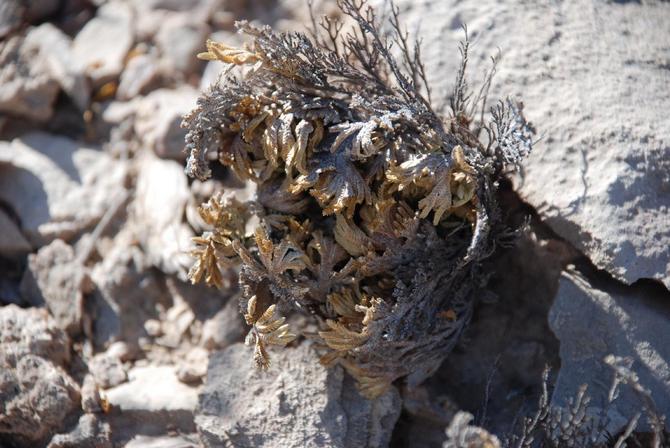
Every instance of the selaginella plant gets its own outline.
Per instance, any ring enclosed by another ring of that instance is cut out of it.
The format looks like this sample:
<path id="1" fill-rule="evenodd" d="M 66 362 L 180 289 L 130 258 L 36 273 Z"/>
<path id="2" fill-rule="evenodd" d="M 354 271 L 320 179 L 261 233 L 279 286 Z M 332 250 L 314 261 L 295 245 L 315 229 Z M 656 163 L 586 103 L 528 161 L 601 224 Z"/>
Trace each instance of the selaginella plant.
<path id="1" fill-rule="evenodd" d="M 449 353 L 471 318 L 474 303 L 484 292 L 490 275 L 484 262 L 511 233 L 503 224 L 496 200 L 497 180 L 531 150 L 533 131 L 515 101 L 503 101 L 484 114 L 490 75 L 476 95 L 468 93 L 465 74 L 468 54 L 468 37 L 460 46 L 462 60 L 447 115 L 435 113 L 418 44 L 411 44 L 400 26 L 398 8 L 392 7 L 387 21 L 378 21 L 373 8 L 356 0 L 338 1 L 345 22 L 326 17 L 308 33 L 279 33 L 238 21 L 237 29 L 251 39 L 244 49 L 210 41 L 200 58 L 227 63 L 226 73 L 199 100 L 196 109 L 185 117 L 188 174 L 201 180 L 211 176 L 210 164 L 219 161 L 239 178 L 256 184 L 255 199 L 245 203 L 218 193 L 200 208 L 201 217 L 212 228 L 196 239 L 196 262 L 190 272 L 190 279 L 221 287 L 223 269 L 240 266 L 241 310 L 251 328 L 246 341 L 254 346 L 254 360 L 261 369 L 270 366 L 267 345 L 285 345 L 295 339 L 283 317 L 293 312 L 305 313 L 321 329 L 316 336 L 326 351 L 320 361 L 328 365 L 338 363 L 356 378 L 361 392 L 371 398 L 382 394 L 392 382 L 405 377 L 414 384 L 429 375 Z"/>

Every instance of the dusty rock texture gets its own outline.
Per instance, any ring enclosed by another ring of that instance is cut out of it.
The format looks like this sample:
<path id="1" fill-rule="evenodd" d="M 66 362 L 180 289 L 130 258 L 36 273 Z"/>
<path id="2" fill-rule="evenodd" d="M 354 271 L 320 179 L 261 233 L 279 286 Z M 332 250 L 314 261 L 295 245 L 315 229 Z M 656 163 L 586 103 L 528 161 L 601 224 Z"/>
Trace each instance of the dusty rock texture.
<path id="1" fill-rule="evenodd" d="M 0 142 L 0 198 L 11 206 L 21 220 L 22 230 L 34 247 L 38 247 L 58 238 L 68 240 L 98 221 L 114 199 L 113 193 L 123 189 L 126 167 L 120 163 L 115 163 L 109 155 L 64 137 L 38 132 L 26 135 L 9 143 Z"/>
<path id="2" fill-rule="evenodd" d="M 211 356 L 205 388 L 199 398 L 199 404 L 195 420 L 201 440 L 208 447 L 224 446 L 249 447 L 292 447 L 317 446 L 342 447 L 378 447 L 387 446 L 392 428 L 400 412 L 400 399 L 395 389 L 372 402 L 361 397 L 353 387 L 353 381 L 345 380 L 343 372 L 340 368 L 326 369 L 316 362 L 317 356 L 309 344 L 304 344 L 273 353 L 273 368 L 266 372 L 256 371 L 249 359 L 249 348 L 241 344 L 236 344 Z"/>
<path id="3" fill-rule="evenodd" d="M 70 357 L 70 343 L 66 334 L 56 326 L 45 310 L 35 309 L 24 310 L 12 305 L 0 308 L 0 444 L 6 435 L 17 437 L 21 440 L 38 442 L 50 433 L 56 431 L 69 413 L 78 408 L 80 398 L 79 387 L 64 369 Z"/>
<path id="4" fill-rule="evenodd" d="M 491 94 L 510 94 L 524 99 L 526 117 L 537 125 L 542 139 L 525 164 L 525 174 L 517 180 L 517 187 L 524 198 L 538 208 L 551 228 L 582 251 L 601 269 L 628 283 L 644 278 L 658 279 L 670 288 L 670 258 L 666 249 L 670 243 L 670 226 L 667 219 L 670 205 L 670 180 L 668 166 L 670 159 L 670 125 L 663 112 L 670 107 L 670 95 L 664 93 L 670 83 L 670 29 L 667 25 L 670 9 L 668 2 L 611 2 L 600 0 L 587 3 L 572 1 L 558 3 L 513 1 L 501 3 L 493 1 L 465 3 L 435 0 L 423 2 L 399 2 L 412 29 L 422 34 L 429 79 L 435 86 L 433 97 L 447 99 L 451 80 L 441 74 L 456 70 L 457 58 L 452 58 L 465 23 L 474 44 L 471 49 L 470 74 L 483 73 L 500 48 L 502 56 Z"/>
<path id="5" fill-rule="evenodd" d="M 552 401 L 557 406 L 568 407 L 568 399 L 574 396 L 582 384 L 587 384 L 592 406 L 601 409 L 605 407 L 614 372 L 604 361 L 607 356 L 612 354 L 633 359 L 633 369 L 638 375 L 640 384 L 650 391 L 659 412 L 666 412 L 670 407 L 670 367 L 666 361 L 670 358 L 669 345 L 665 342 L 666 332 L 670 318 L 670 304 L 652 294 L 644 294 L 639 291 L 620 290 L 606 291 L 593 286 L 586 279 L 574 274 L 564 274 L 560 280 L 560 286 L 549 316 L 550 327 L 560 341 L 561 368 L 556 381 Z M 610 406 L 609 415 L 615 425 L 612 429 L 615 433 L 622 429 L 630 418 L 642 409 L 643 403 L 631 388 L 623 386 L 618 399 Z"/>
<path id="6" fill-rule="evenodd" d="M 14 36 L 0 43 L 0 112 L 37 121 L 44 121 L 50 118 L 53 112 L 52 106 L 59 91 L 58 83 L 50 73 L 45 61 L 37 57 L 40 50 L 19 36 Z"/>
<path id="7" fill-rule="evenodd" d="M 42 247 L 37 254 L 28 256 L 28 268 L 25 272 L 21 286 L 23 298 L 34 306 L 46 306 L 56 321 L 59 327 L 74 335 L 80 331 L 83 311 L 84 292 L 91 288 L 90 279 L 81 261 L 76 258 L 73 248 L 57 238 L 50 245 Z"/>

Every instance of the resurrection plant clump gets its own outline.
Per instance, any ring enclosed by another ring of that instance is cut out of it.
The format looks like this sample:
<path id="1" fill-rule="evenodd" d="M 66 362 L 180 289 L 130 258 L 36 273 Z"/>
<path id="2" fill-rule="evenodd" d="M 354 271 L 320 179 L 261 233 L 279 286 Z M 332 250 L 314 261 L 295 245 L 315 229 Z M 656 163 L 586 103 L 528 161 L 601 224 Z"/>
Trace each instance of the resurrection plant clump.
<path id="1" fill-rule="evenodd" d="M 469 93 L 465 76 L 468 54 L 467 34 L 460 48 L 462 61 L 447 115 L 438 115 L 434 110 L 418 43 L 411 44 L 399 21 L 398 9 L 392 6 L 387 22 L 378 20 L 372 8 L 356 0 L 337 2 L 347 23 L 330 18 L 312 22 L 311 34 L 277 32 L 238 21 L 237 28 L 252 40 L 244 49 L 210 41 L 200 58 L 228 63 L 225 76 L 200 98 L 196 109 L 185 118 L 188 174 L 199 179 L 209 178 L 215 158 L 242 180 L 256 183 L 256 198 L 246 203 L 218 194 L 201 207 L 200 213 L 211 229 L 197 239 L 196 261 L 189 278 L 222 287 L 222 270 L 240 266 L 241 309 L 251 329 L 246 342 L 255 345 L 254 360 L 261 369 L 269 366 L 267 345 L 285 345 L 295 338 L 282 317 L 294 310 L 312 317 L 321 330 L 314 336 L 330 349 L 320 360 L 327 365 L 339 363 L 357 379 L 360 390 L 367 397 L 379 396 L 397 379 L 407 377 L 412 384 L 422 380 L 436 368 L 454 346 L 471 317 L 474 302 L 484 293 L 489 275 L 483 262 L 509 237 L 496 203 L 497 180 L 531 151 L 533 130 L 523 117 L 520 105 L 510 100 L 499 102 L 483 120 L 492 68 L 478 94 Z"/>

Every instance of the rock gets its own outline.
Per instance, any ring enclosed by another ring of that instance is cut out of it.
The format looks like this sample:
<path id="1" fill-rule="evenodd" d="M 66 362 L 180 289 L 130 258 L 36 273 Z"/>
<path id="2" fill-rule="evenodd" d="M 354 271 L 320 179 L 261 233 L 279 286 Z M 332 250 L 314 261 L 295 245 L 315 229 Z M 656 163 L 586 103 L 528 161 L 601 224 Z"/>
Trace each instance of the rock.
<path id="1" fill-rule="evenodd" d="M 103 408 L 102 402 L 99 389 L 95 379 L 92 374 L 87 374 L 84 378 L 81 389 L 81 402 L 82 408 L 85 413 L 98 413 L 102 412 Z"/>
<path id="2" fill-rule="evenodd" d="M 535 3 L 530 7 L 522 2 L 501 3 L 490 0 L 467 6 L 454 0 L 417 2 L 406 0 L 399 3 L 409 30 L 418 30 L 423 38 L 423 53 L 435 100 L 445 101 L 454 81 L 458 62 L 457 43 L 464 37 L 460 25 L 467 23 L 470 38 L 478 43 L 470 48 L 469 71 L 473 80 L 489 66 L 488 57 L 501 49 L 504 55 L 498 68 L 490 97 L 517 96 L 524 100 L 526 117 L 536 125 L 542 138 L 525 164 L 524 175 L 516 180 L 517 188 L 526 200 L 537 208 L 552 229 L 588 256 L 597 267 L 630 284 L 641 278 L 658 279 L 670 288 L 670 260 L 666 252 L 670 243 L 670 226 L 666 223 L 670 205 L 670 123 L 664 116 L 670 105 L 670 95 L 663 95 L 670 83 L 667 43 L 670 39 L 670 29 L 667 25 L 670 9 L 669 3 L 598 2 L 588 9 L 577 3 L 566 5 Z M 653 39 L 649 39 L 649 30 L 655 30 Z"/>
<path id="3" fill-rule="evenodd" d="M 111 430 L 109 424 L 102 422 L 93 414 L 85 414 L 80 417 L 77 425 L 73 430 L 66 434 L 58 434 L 53 437 L 47 448 L 112 448 L 111 438 Z"/>
<path id="4" fill-rule="evenodd" d="M 16 259 L 24 256 L 32 250 L 31 246 L 20 231 L 18 227 L 4 211 L 0 208 L 0 256 Z"/>
<path id="5" fill-rule="evenodd" d="M 154 86 L 160 78 L 161 74 L 158 61 L 154 56 L 147 54 L 143 54 L 131 58 L 121 76 L 119 86 L 117 90 L 117 97 L 121 100 L 129 100 L 144 94 Z"/>
<path id="6" fill-rule="evenodd" d="M 138 238 L 147 255 L 149 262 L 166 273 L 176 274 L 185 279 L 187 270 L 193 262 L 188 253 L 192 246 L 191 239 L 194 235 L 191 229 L 184 221 L 184 211 L 190 195 L 187 179 L 183 171 L 183 166 L 176 162 L 157 158 L 150 153 L 140 161 L 135 201 L 133 205 L 134 218 L 140 224 L 136 229 Z"/>
<path id="7" fill-rule="evenodd" d="M 177 14 L 168 18 L 159 29 L 155 37 L 156 44 L 161 51 L 162 57 L 168 71 L 172 72 L 176 71 L 187 75 L 196 72 L 204 63 L 195 57 L 199 51 L 204 51 L 206 38 L 209 33 L 209 28 L 206 23 L 182 14 Z"/>
<path id="8" fill-rule="evenodd" d="M 207 374 L 208 356 L 208 352 L 204 349 L 196 347 L 189 350 L 184 359 L 179 365 L 177 372 L 177 375 L 180 381 L 187 384 L 192 384 L 201 382 L 202 378 Z"/>
<path id="9" fill-rule="evenodd" d="M 90 279 L 81 261 L 76 258 L 72 247 L 57 239 L 49 245 L 42 248 L 36 254 L 28 256 L 28 265 L 21 283 L 21 292 L 24 299 L 33 306 L 46 306 L 56 321 L 58 326 L 73 336 L 80 332 L 83 313 L 83 307 L 84 293 L 91 290 Z"/>
<path id="10" fill-rule="evenodd" d="M 149 266 L 139 248 L 129 242 L 134 236 L 126 231 L 117 235 L 110 251 L 106 253 L 103 261 L 93 268 L 91 276 L 96 287 L 90 298 L 90 311 L 93 318 L 93 341 L 96 349 L 102 350 L 118 341 L 126 342 L 129 352 L 135 353 L 139 350 L 138 341 L 145 336 L 144 321 L 157 315 L 156 303 L 163 300 L 163 291 L 156 279 L 148 270 Z"/>
<path id="11" fill-rule="evenodd" d="M 227 301 L 225 306 L 211 318 L 206 321 L 203 326 L 201 341 L 201 345 L 209 350 L 223 349 L 236 342 L 241 342 L 248 330 L 245 326 L 243 319 L 239 311 L 239 307 L 237 299 L 233 297 Z"/>
<path id="12" fill-rule="evenodd" d="M 53 104 L 59 91 L 58 82 L 54 79 L 49 70 L 46 61 L 39 57 L 39 49 L 26 43 L 24 39 L 19 36 L 14 36 L 4 42 L 0 43 L 0 112 L 37 121 L 46 121 L 53 115 Z"/>
<path id="13" fill-rule="evenodd" d="M 121 362 L 118 358 L 104 354 L 97 354 L 88 364 L 89 370 L 95 379 L 96 382 L 101 388 L 106 389 L 113 387 L 125 382 L 127 378 L 126 372 Z"/>
<path id="14" fill-rule="evenodd" d="M 90 86 L 82 70 L 75 62 L 72 47 L 72 39 L 50 23 L 44 23 L 30 31 L 26 37 L 26 44 L 38 50 L 39 56 L 45 63 L 49 72 L 67 95 L 71 97 L 74 102 L 81 111 L 87 110 L 90 98 Z"/>
<path id="15" fill-rule="evenodd" d="M 125 443 L 124 448 L 198 448 L 201 446 L 198 442 L 196 434 L 191 435 L 179 434 L 181 435 L 167 436 L 158 436 L 154 437 L 141 435 L 136 436 L 126 444 Z"/>
<path id="16" fill-rule="evenodd" d="M 4 434 L 22 440 L 39 441 L 59 427 L 69 413 L 78 408 L 80 398 L 78 386 L 62 368 L 62 364 L 69 360 L 69 341 L 64 332 L 57 328 L 45 311 L 36 309 L 21 309 L 13 305 L 0 308 L 0 435 Z"/>
<path id="17" fill-rule="evenodd" d="M 73 51 L 76 63 L 90 78 L 97 87 L 118 77 L 123 70 L 125 59 L 134 42 L 133 31 L 133 12 L 130 6 L 122 2 L 111 2 L 103 5 L 99 8 L 95 17 L 87 23 L 74 39 Z"/>
<path id="18" fill-rule="evenodd" d="M 49 316 L 46 310 L 34 308 L 23 309 L 13 305 L 9 305 L 0 308 L 0 354 L 9 355 L 17 360 L 25 356 L 33 355 L 45 358 L 58 365 L 63 365 L 70 361 L 70 342 L 66 333 L 56 325 L 55 321 Z"/>
<path id="19" fill-rule="evenodd" d="M 0 40 L 6 37 L 20 26 L 22 17 L 24 10 L 23 2 L 16 0 L 7 0 L 0 3 Z"/>
<path id="20" fill-rule="evenodd" d="M 387 446 L 393 426 L 400 412 L 400 399 L 395 389 L 372 402 L 361 397 L 350 382 L 344 381 L 343 371 L 338 367 L 327 369 L 319 364 L 317 355 L 309 344 L 304 343 L 295 348 L 284 348 L 271 354 L 273 362 L 272 368 L 266 372 L 259 371 L 253 366 L 251 350 L 242 344 L 236 344 L 211 355 L 206 385 L 199 398 L 199 405 L 195 420 L 202 443 L 208 447 L 228 446 L 245 447 L 294 447 L 317 446 L 340 447 L 366 447 Z"/>
<path id="21" fill-rule="evenodd" d="M 68 240 L 83 230 L 92 226 L 100 219 L 115 198 L 114 192 L 123 189 L 126 172 L 126 164 L 112 160 L 109 155 L 94 149 L 85 147 L 67 138 L 43 133 L 30 133 L 7 144 L 0 143 L 0 199 L 11 205 L 21 221 L 23 233 L 35 248 L 44 245 L 57 238 Z"/>
<path id="22" fill-rule="evenodd" d="M 110 389 L 105 392 L 106 397 L 112 409 L 114 418 L 113 426 L 123 426 L 129 421 L 133 421 L 137 424 L 159 426 L 165 428 L 170 427 L 187 432 L 193 432 L 193 414 L 197 404 L 198 389 L 184 384 L 178 380 L 175 367 L 169 366 L 147 366 L 145 367 L 135 367 L 130 370 L 128 376 L 128 382 Z"/>
<path id="23" fill-rule="evenodd" d="M 649 389 L 658 409 L 665 414 L 670 407 L 670 366 L 666 363 L 670 356 L 670 341 L 666 341 L 670 322 L 670 309 L 664 299 L 645 292 L 624 288 L 620 291 L 609 292 L 595 288 L 589 282 L 575 274 L 564 274 L 560 281 L 560 287 L 549 316 L 550 327 L 560 341 L 561 368 L 556 381 L 551 405 L 565 407 L 582 384 L 587 384 L 592 408 L 601 409 L 605 406 L 614 371 L 602 361 L 611 354 L 621 357 L 629 357 L 634 361 L 633 370 L 637 373 L 641 385 Z M 611 434 L 616 434 L 636 412 L 641 411 L 641 403 L 631 388 L 621 384 L 618 399 L 612 404 L 608 415 L 617 426 L 609 429 Z M 642 421 L 639 429 L 644 429 Z"/>
<path id="24" fill-rule="evenodd" d="M 181 128 L 182 117 L 195 107 L 198 95 L 197 91 L 191 87 L 187 85 L 174 89 L 161 89 L 153 91 L 141 101 L 137 109 L 137 116 L 135 126 L 135 133 L 141 137 L 144 144 L 155 151 L 160 157 L 177 159 L 181 161 L 185 160 L 184 147 L 184 139 L 187 131 Z"/>
<path id="25" fill-rule="evenodd" d="M 0 354 L 0 416 L 0 434 L 4 433 L 22 437 L 31 440 L 39 440 L 52 431 L 58 428 L 68 414 L 78 408 L 80 399 L 78 387 L 68 374 L 59 367 L 55 366 L 48 360 L 31 354 L 18 359 L 4 354 Z"/>

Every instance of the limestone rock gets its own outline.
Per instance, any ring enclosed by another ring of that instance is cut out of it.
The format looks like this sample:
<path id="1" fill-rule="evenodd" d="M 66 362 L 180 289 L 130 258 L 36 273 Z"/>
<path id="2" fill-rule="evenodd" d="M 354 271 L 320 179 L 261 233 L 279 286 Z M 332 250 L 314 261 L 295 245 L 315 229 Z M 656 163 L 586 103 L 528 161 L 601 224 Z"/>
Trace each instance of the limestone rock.
<path id="1" fill-rule="evenodd" d="M 220 350 L 236 342 L 242 341 L 248 330 L 239 311 L 238 300 L 233 297 L 228 300 L 223 308 L 212 317 L 206 321 L 203 326 L 201 341 L 202 346 L 210 350 Z"/>
<path id="2" fill-rule="evenodd" d="M 62 365 L 70 361 L 70 341 L 65 332 L 57 326 L 55 322 L 48 314 L 46 310 L 35 308 L 23 309 L 13 305 L 9 305 L 0 308 L 0 352 L 17 359 L 30 355 L 42 357 L 50 360 L 57 365 Z"/>
<path id="3" fill-rule="evenodd" d="M 181 128 L 182 117 L 192 110 L 197 101 L 198 93 L 193 87 L 186 85 L 175 89 L 159 89 L 152 92 L 141 101 L 137 109 L 137 118 L 135 124 L 135 133 L 140 136 L 147 147 L 151 148 L 161 157 L 185 160 L 184 147 L 185 129 Z"/>
<path id="4" fill-rule="evenodd" d="M 95 356 L 88 364 L 89 370 L 95 379 L 96 383 L 102 388 L 105 389 L 119 385 L 127 380 L 127 375 L 122 363 L 118 358 L 102 353 Z"/>
<path id="5" fill-rule="evenodd" d="M 158 60 L 153 56 L 149 54 L 143 54 L 134 57 L 129 61 L 127 66 L 121 76 L 119 86 L 117 90 L 117 98 L 124 100 L 130 100 L 144 93 L 157 82 L 161 75 Z"/>
<path id="6" fill-rule="evenodd" d="M 524 101 L 526 117 L 536 125 L 542 139 L 524 165 L 524 175 L 517 179 L 517 188 L 526 200 L 538 209 L 552 229 L 587 255 L 597 266 L 630 284 L 641 278 L 657 278 L 670 288 L 670 258 L 666 252 L 670 242 L 670 228 L 667 217 L 670 212 L 670 123 L 664 116 L 670 105 L 670 95 L 666 94 L 670 79 L 667 43 L 670 39 L 670 28 L 667 23 L 670 7 L 669 3 L 596 2 L 588 9 L 578 2 L 566 4 L 483 1 L 466 5 L 455 0 L 416 2 L 406 0 L 399 3 L 409 30 L 421 33 L 428 77 L 433 87 L 433 99 L 442 103 L 447 100 L 454 81 L 443 73 L 457 73 L 457 44 L 463 37 L 462 25 L 467 24 L 470 36 L 477 44 L 471 47 L 469 66 L 472 84 L 480 78 L 489 64 L 488 56 L 503 52 L 491 92 L 491 99 L 507 96 L 519 97 Z"/>
<path id="7" fill-rule="evenodd" d="M 35 132 L 14 140 L 11 144 L 0 143 L 0 199 L 11 205 L 21 221 L 23 232 L 34 247 L 42 246 L 57 238 L 68 240 L 83 230 L 95 224 L 103 215 L 116 196 L 112 193 L 123 188 L 126 171 L 125 164 L 115 161 L 107 154 L 92 148 L 82 147 L 79 143 L 64 137 Z"/>
<path id="8" fill-rule="evenodd" d="M 17 0 L 7 0 L 0 3 L 0 39 L 3 39 L 17 28 L 18 28 L 21 22 L 21 17 L 24 12 L 24 7 L 21 1 Z"/>
<path id="9" fill-rule="evenodd" d="M 112 409 L 112 424 L 113 428 L 146 427 L 160 428 L 164 431 L 169 428 L 177 429 L 184 432 L 194 432 L 193 414 L 197 404 L 198 389 L 184 384 L 178 380 L 175 368 L 170 366 L 147 366 L 133 368 L 128 372 L 129 381 L 104 392 Z M 145 432 L 139 429 L 135 434 Z"/>
<path id="10" fill-rule="evenodd" d="M 118 341 L 124 341 L 131 353 L 139 351 L 139 339 L 145 336 L 144 322 L 148 319 L 156 316 L 156 303 L 163 298 L 163 292 L 156 278 L 148 270 L 149 266 L 139 248 L 130 244 L 126 239 L 133 238 L 127 233 L 120 233 L 115 240 L 111 250 L 107 253 L 103 261 L 93 268 L 91 276 L 96 288 L 90 296 L 90 310 L 94 320 L 93 329 L 93 341 L 96 348 L 102 350 Z"/>
<path id="11" fill-rule="evenodd" d="M 119 76 L 123 70 L 125 58 L 134 43 L 133 28 L 133 12 L 130 6 L 122 2 L 111 2 L 105 4 L 98 9 L 96 17 L 89 21 L 75 37 L 73 49 L 75 59 L 78 66 L 90 77 L 94 84 L 99 86 Z"/>
<path id="12" fill-rule="evenodd" d="M 186 74 L 193 73 L 204 64 L 199 60 L 195 57 L 199 51 L 204 51 L 205 40 L 209 32 L 209 28 L 205 22 L 191 19 L 184 15 L 179 14 L 170 17 L 162 24 L 155 38 L 156 44 L 160 48 L 163 60 L 166 64 L 169 71 L 174 72 L 174 71 Z"/>
<path id="13" fill-rule="evenodd" d="M 177 162 L 159 159 L 150 154 L 141 160 L 137 187 L 136 200 L 133 206 L 134 216 L 140 224 L 137 229 L 139 239 L 148 257 L 149 262 L 167 273 L 178 274 L 185 280 L 185 273 L 193 261 L 189 254 L 193 232 L 184 221 L 184 212 L 189 196 L 187 179 L 183 172 L 183 167 Z"/>
<path id="14" fill-rule="evenodd" d="M 111 430 L 108 424 L 99 420 L 95 414 L 83 414 L 79 420 L 77 426 L 71 431 L 65 434 L 57 434 L 51 440 L 47 448 L 112 448 L 111 438 Z"/>
<path id="15" fill-rule="evenodd" d="M 54 79 L 49 70 L 46 61 L 39 57 L 40 53 L 38 48 L 29 44 L 21 36 L 14 36 L 3 42 L 0 42 L 0 113 L 12 115 L 38 121 L 46 121 L 52 116 L 53 112 L 52 106 L 59 91 L 58 82 Z"/>
<path id="16" fill-rule="evenodd" d="M 75 335 L 80 331 L 83 312 L 83 294 L 90 289 L 90 280 L 82 263 L 76 258 L 72 247 L 57 239 L 49 245 L 42 248 L 36 254 L 28 256 L 28 267 L 25 272 L 21 285 L 22 295 L 27 302 L 34 306 L 46 305 L 59 326 L 71 335 Z"/>
<path id="17" fill-rule="evenodd" d="M 0 255 L 9 258 L 19 258 L 25 255 L 31 251 L 31 245 L 25 238 L 20 231 L 18 227 L 4 211 L 0 208 Z"/>
<path id="18" fill-rule="evenodd" d="M 200 396 L 196 422 L 201 441 L 208 447 L 226 446 L 247 447 L 294 447 L 317 446 L 340 447 L 370 447 L 387 446 L 393 426 L 400 412 L 400 399 L 395 389 L 373 402 L 363 399 L 350 384 L 345 381 L 343 372 L 339 367 L 327 369 L 318 363 L 318 357 L 310 345 L 304 343 L 295 348 L 288 347 L 271 353 L 273 364 L 267 372 L 259 371 L 253 366 L 250 349 L 242 344 L 236 344 L 211 356 L 206 385 Z"/>
<path id="19" fill-rule="evenodd" d="M 49 23 L 45 23 L 29 31 L 26 40 L 26 44 L 39 50 L 39 58 L 44 61 L 49 72 L 68 96 L 70 96 L 79 109 L 83 111 L 88 107 L 90 96 L 90 86 L 83 72 L 74 61 L 72 46 L 72 39 L 53 25 Z"/>
<path id="20" fill-rule="evenodd" d="M 641 384 L 649 390 L 661 413 L 666 413 L 670 406 L 670 367 L 667 362 L 670 357 L 670 344 L 667 340 L 667 329 L 670 325 L 670 308 L 659 297 L 634 291 L 618 291 L 608 292 L 596 288 L 577 275 L 566 274 L 561 278 L 559 290 L 549 316 L 550 327 L 560 341 L 561 368 L 557 378 L 551 404 L 558 406 L 567 406 L 567 400 L 574 397 L 581 384 L 587 384 L 592 407 L 602 408 L 605 404 L 613 376 L 613 370 L 603 362 L 609 354 L 633 359 L 633 369 L 638 375 Z M 615 434 L 641 407 L 640 402 L 629 387 L 622 385 L 618 399 L 613 403 L 609 416 L 619 427 L 612 428 Z"/>
<path id="21" fill-rule="evenodd" d="M 126 444 L 125 443 L 124 448 L 198 448 L 202 445 L 198 443 L 196 435 L 191 435 L 179 434 L 181 435 L 167 436 L 150 436 L 140 435 L 136 436 Z"/>
<path id="22" fill-rule="evenodd" d="M 4 434 L 24 440 L 39 441 L 59 427 L 69 413 L 78 408 L 80 397 L 78 386 L 62 368 L 62 363 L 69 359 L 69 342 L 66 335 L 56 327 L 45 311 L 36 309 L 21 309 L 13 305 L 0 308 L 0 434 Z"/>

